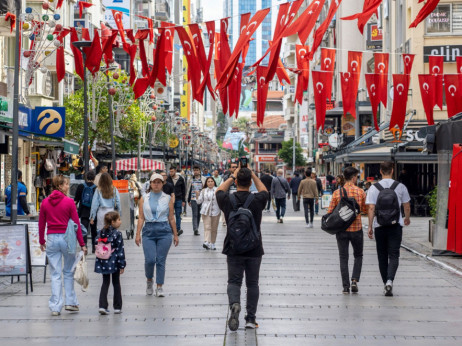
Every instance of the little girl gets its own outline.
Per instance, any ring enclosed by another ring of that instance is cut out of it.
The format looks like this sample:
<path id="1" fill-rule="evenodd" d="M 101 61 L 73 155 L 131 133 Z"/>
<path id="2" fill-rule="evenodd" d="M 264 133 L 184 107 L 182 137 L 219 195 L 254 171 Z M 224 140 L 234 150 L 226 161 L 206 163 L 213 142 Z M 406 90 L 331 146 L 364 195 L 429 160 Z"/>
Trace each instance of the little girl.
<path id="1" fill-rule="evenodd" d="M 120 314 L 122 311 L 122 300 L 120 280 L 120 274 L 123 274 L 126 265 L 124 249 L 124 244 L 122 234 L 118 229 L 121 224 L 120 216 L 118 212 L 112 211 L 107 213 L 104 218 L 104 226 L 97 238 L 97 243 L 111 244 L 111 253 L 109 258 L 107 259 L 98 258 L 98 248 L 97 251 L 97 257 L 95 263 L 95 272 L 98 273 L 103 274 L 103 282 L 100 293 L 99 302 L 99 312 L 101 315 L 105 315 L 109 314 L 107 297 L 112 273 L 112 282 L 114 289 L 114 294 L 113 305 L 115 314 Z"/>

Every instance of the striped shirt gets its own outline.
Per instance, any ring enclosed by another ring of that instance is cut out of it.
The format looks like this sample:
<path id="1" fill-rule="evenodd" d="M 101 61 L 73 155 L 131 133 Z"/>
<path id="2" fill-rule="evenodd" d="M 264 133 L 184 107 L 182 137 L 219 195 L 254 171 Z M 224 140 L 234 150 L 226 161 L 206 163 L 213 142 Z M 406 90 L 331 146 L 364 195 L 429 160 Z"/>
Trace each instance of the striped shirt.
<path id="1" fill-rule="evenodd" d="M 348 197 L 354 197 L 358 204 L 362 213 L 366 213 L 367 212 L 365 203 L 366 199 L 366 193 L 360 188 L 355 185 L 351 182 L 346 182 L 344 186 L 345 190 L 347 191 Z M 330 204 L 327 212 L 332 213 L 335 208 L 338 204 L 340 200 L 340 192 L 338 188 L 334 193 Z M 362 230 L 361 214 L 360 213 L 352 224 L 347 230 L 349 232 L 354 232 Z"/>

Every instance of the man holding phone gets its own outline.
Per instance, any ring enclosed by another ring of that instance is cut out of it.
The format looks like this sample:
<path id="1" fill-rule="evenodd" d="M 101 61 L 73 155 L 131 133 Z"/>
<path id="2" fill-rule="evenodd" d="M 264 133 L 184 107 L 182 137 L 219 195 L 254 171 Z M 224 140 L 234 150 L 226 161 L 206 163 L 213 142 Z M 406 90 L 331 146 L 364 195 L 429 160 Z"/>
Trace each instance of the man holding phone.
<path id="1" fill-rule="evenodd" d="M 198 236 L 200 235 L 198 230 L 200 221 L 200 214 L 201 206 L 197 203 L 197 199 L 205 183 L 206 178 L 201 175 L 201 171 L 199 166 L 195 165 L 193 168 L 193 176 L 189 184 L 188 193 L 188 203 L 192 210 L 192 219 L 194 235 Z"/>

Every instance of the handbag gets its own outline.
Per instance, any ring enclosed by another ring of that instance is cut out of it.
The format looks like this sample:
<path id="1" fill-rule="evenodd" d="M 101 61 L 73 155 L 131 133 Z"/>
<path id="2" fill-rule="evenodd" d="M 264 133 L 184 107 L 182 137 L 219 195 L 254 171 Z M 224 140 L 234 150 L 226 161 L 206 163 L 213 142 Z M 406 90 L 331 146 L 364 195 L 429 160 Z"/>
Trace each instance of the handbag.
<path id="1" fill-rule="evenodd" d="M 322 218 L 321 223 L 321 229 L 330 234 L 334 235 L 340 232 L 345 231 L 349 228 L 356 218 L 360 213 L 360 208 L 357 202 L 354 198 L 349 198 L 346 190 L 343 187 L 339 189 L 340 196 L 340 200 L 338 204 L 335 208 L 332 213 L 325 214 Z"/>
<path id="2" fill-rule="evenodd" d="M 78 228 L 77 224 L 71 219 L 69 219 L 66 231 L 64 237 L 65 240 L 67 244 L 67 252 L 70 254 L 74 254 L 76 253 L 77 241 L 77 237 L 76 233 Z"/>
<path id="3" fill-rule="evenodd" d="M 48 153 L 47 158 L 46 157 L 44 167 L 46 171 L 51 172 L 55 170 L 55 163 L 51 155 L 51 153 Z"/>
<path id="4" fill-rule="evenodd" d="M 81 290 L 85 292 L 88 287 L 89 283 L 88 272 L 86 257 L 81 251 L 81 257 L 79 261 L 77 262 L 74 274 L 74 279 L 80 286 L 81 284 Z"/>

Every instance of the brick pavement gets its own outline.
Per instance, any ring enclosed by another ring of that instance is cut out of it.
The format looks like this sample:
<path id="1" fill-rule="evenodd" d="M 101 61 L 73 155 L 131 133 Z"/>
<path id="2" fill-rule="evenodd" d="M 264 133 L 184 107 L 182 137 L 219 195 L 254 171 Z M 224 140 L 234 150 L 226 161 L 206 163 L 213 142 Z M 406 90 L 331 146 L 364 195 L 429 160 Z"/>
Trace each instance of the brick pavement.
<path id="1" fill-rule="evenodd" d="M 171 249 L 168 259 L 165 287 L 166 298 L 146 297 L 142 249 L 135 246 L 133 240 L 126 241 L 127 268 L 122 277 L 123 311 L 121 315 L 98 316 L 98 299 L 101 277 L 90 271 L 90 286 L 87 292 L 77 291 L 82 310 L 77 315 L 63 312 L 61 316 L 52 318 L 48 309 L 50 283 L 42 284 L 40 270 L 34 270 L 34 292 L 26 297 L 23 283 L 10 285 L 7 279 L 0 280 L 0 346 L 30 344 L 53 345 L 182 345 L 340 345 L 460 345 L 462 341 L 462 278 L 448 272 L 404 250 L 395 284 L 395 297 L 387 298 L 382 295 L 374 242 L 366 239 L 362 277 L 359 284 L 360 294 L 344 296 L 342 292 L 335 238 L 321 231 L 317 217 L 314 229 L 304 229 L 303 214 L 289 212 L 282 225 L 276 224 L 274 214 L 265 214 L 262 227 L 266 254 L 263 259 L 261 272 L 260 299 L 257 317 L 261 327 L 256 331 L 245 331 L 242 327 L 236 332 L 226 331 L 227 306 L 225 257 L 218 251 L 212 252 L 201 249 L 202 237 L 193 237 L 190 218 L 184 219 L 185 233 L 180 238 L 180 247 Z M 218 244 L 220 249 L 225 230 L 220 227 Z M 88 259 L 91 270 L 95 259 L 91 254 Z M 241 326 L 245 316 L 241 312 Z"/>

